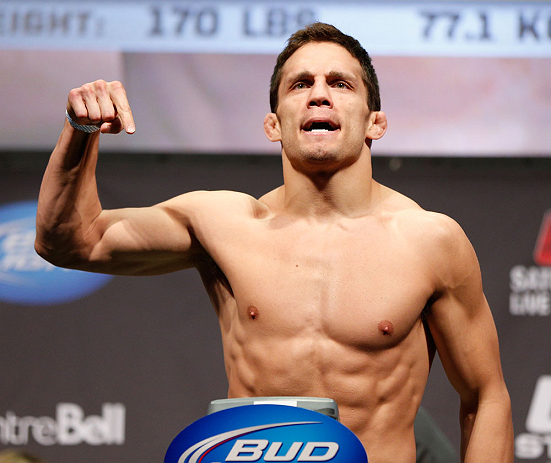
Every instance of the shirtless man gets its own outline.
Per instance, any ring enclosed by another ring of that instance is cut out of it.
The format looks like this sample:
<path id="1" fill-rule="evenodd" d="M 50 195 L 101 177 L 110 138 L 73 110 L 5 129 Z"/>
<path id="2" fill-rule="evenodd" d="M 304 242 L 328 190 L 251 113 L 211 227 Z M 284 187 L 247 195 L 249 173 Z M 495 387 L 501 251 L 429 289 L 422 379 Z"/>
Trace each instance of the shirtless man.
<path id="1" fill-rule="evenodd" d="M 415 202 L 372 180 L 370 146 L 386 132 L 386 116 L 380 111 L 377 81 L 368 56 L 355 40 L 326 25 L 317 24 L 295 34 L 278 60 L 272 81 L 271 113 L 266 116 L 264 126 L 267 138 L 282 145 L 284 185 L 258 199 L 237 192 L 190 192 L 149 208 L 102 210 L 94 178 L 100 132 L 88 134 L 66 122 L 45 174 L 39 198 L 36 250 L 55 265 L 90 271 L 129 275 L 150 275 L 197 267 L 219 317 L 229 389 L 228 397 L 263 396 L 313 396 L 334 398 L 338 404 L 342 421 L 364 443 L 370 463 L 414 463 L 415 455 L 413 424 L 436 349 L 461 402 L 462 458 L 465 462 L 513 463 L 513 438 L 509 396 L 502 377 L 495 324 L 482 290 L 481 277 L 475 253 L 460 227 L 451 218 L 421 209 Z M 67 110 L 75 125 L 101 124 L 101 133 L 135 132 L 134 123 L 122 84 L 98 81 L 70 91 Z"/>

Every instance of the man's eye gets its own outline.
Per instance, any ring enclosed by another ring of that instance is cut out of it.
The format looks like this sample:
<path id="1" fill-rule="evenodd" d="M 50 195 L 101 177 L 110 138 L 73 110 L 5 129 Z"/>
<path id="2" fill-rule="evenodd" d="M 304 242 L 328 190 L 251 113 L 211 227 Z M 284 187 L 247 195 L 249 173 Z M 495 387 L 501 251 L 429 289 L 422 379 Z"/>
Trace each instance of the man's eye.
<path id="1" fill-rule="evenodd" d="M 349 87 L 343 82 L 337 82 L 335 86 L 340 89 L 344 89 Z"/>
<path id="2" fill-rule="evenodd" d="M 299 82 L 295 84 L 294 88 L 297 89 L 302 89 L 306 88 L 306 84 L 303 82 Z"/>

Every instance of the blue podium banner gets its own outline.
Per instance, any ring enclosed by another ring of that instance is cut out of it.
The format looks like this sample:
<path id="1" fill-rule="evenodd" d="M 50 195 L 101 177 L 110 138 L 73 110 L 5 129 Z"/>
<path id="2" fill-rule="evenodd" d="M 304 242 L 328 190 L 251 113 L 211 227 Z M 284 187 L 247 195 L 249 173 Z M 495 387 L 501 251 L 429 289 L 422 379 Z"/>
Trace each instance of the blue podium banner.
<path id="1" fill-rule="evenodd" d="M 165 463 L 211 463 L 234 462 L 298 462 L 367 463 L 367 455 L 360 441 L 351 431 L 334 419 L 316 412 L 300 408 L 282 405 L 249 405 L 220 411 L 200 419 L 183 430 L 170 444 L 165 457 Z"/>

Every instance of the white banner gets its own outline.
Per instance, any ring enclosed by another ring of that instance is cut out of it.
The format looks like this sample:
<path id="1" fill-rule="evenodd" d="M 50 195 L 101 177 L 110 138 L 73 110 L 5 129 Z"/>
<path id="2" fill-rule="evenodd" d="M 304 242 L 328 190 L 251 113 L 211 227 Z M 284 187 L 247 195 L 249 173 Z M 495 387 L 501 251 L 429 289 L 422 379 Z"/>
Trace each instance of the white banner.
<path id="1" fill-rule="evenodd" d="M 372 2 L 360 3 L 351 1 L 304 3 L 286 2 L 231 2 L 139 1 L 111 3 L 100 1 L 39 1 L 11 0 L 0 3 L 0 49 L 19 49 L 106 50 L 130 52 L 164 52 L 254 54 L 278 54 L 290 34 L 302 26 L 317 20 L 333 24 L 357 38 L 371 54 L 386 56 L 454 56 L 477 57 L 551 57 L 551 2 L 396 2 Z"/>

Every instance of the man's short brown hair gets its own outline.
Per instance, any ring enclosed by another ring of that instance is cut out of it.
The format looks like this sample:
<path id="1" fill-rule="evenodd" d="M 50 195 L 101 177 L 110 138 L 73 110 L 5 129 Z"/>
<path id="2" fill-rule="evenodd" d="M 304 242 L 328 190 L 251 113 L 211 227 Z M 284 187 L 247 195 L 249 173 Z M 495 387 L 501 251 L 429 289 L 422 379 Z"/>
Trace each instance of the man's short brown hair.
<path id="1" fill-rule="evenodd" d="M 278 91 L 282 76 L 282 70 L 285 63 L 291 56 L 296 51 L 303 46 L 312 42 L 326 42 L 335 43 L 345 48 L 352 56 L 358 60 L 363 71 L 362 79 L 367 88 L 368 100 L 368 106 L 371 111 L 379 111 L 381 108 L 378 80 L 369 55 L 357 40 L 350 36 L 343 33 L 335 27 L 324 23 L 316 22 L 294 33 L 289 39 L 285 48 L 278 56 L 271 79 L 270 86 L 270 104 L 271 112 L 275 113 L 278 105 Z"/>

